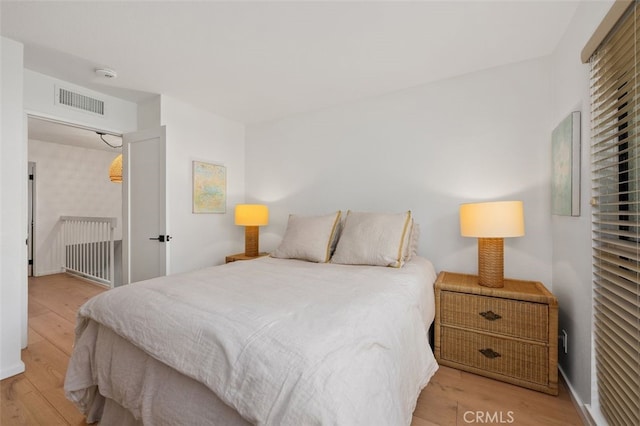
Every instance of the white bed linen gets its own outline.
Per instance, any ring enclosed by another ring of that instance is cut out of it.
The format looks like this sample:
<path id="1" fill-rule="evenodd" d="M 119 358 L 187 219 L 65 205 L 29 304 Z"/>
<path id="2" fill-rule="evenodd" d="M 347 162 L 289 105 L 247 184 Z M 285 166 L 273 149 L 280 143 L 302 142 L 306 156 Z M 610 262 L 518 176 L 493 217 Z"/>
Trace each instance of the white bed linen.
<path id="1" fill-rule="evenodd" d="M 107 327 L 160 362 L 207 387 L 222 401 L 251 423 L 268 425 L 331 424 L 361 424 L 408 425 L 419 393 L 438 367 L 428 345 L 427 330 L 434 318 L 433 289 L 435 271 L 427 260 L 417 257 L 400 269 L 375 267 L 322 264 L 291 260 L 264 258 L 248 262 L 238 262 L 185 274 L 159 278 L 112 290 L 90 300 L 80 309 L 76 333 L 79 341 L 85 333 L 100 335 L 91 320 Z M 95 388 L 100 369 L 92 349 L 74 350 L 65 384 L 66 395 L 85 411 L 95 407 Z M 120 394 L 115 400 L 135 413 L 136 404 Z"/>

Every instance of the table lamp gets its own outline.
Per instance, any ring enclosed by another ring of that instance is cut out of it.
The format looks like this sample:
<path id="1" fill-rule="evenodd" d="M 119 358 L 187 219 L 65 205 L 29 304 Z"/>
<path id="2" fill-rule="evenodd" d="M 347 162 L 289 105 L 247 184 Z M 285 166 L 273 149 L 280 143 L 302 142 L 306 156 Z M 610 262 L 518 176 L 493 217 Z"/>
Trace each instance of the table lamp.
<path id="1" fill-rule="evenodd" d="M 503 238 L 523 236 L 525 234 L 523 205 L 523 201 L 500 201 L 498 202 L 489 202 L 462 204 L 459 211 L 460 219 L 460 231 L 462 236 L 478 238 L 478 269 L 479 285 L 496 288 L 504 286 L 504 243 Z"/>
<path id="2" fill-rule="evenodd" d="M 245 256 L 250 257 L 258 257 L 259 253 L 259 226 L 263 226 L 268 224 L 268 207 L 264 205 L 252 204 L 241 204 L 236 206 L 235 211 L 235 225 L 245 226 Z"/>

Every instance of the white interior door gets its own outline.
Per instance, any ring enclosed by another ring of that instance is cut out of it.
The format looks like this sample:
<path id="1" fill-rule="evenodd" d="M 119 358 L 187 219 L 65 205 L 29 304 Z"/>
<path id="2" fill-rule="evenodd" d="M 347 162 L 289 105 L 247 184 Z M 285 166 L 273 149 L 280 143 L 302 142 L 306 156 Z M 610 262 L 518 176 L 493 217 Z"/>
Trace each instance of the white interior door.
<path id="1" fill-rule="evenodd" d="M 123 282 L 126 284 L 169 274 L 169 256 L 166 184 L 166 135 L 165 126 L 136 132 L 123 135 Z"/>

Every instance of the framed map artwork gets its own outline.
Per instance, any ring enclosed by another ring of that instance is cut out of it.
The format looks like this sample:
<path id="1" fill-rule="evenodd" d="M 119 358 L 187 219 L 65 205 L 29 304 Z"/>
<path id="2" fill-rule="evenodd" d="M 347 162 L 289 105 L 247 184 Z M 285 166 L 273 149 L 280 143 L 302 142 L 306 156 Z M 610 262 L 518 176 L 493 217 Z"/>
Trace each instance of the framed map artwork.
<path id="1" fill-rule="evenodd" d="M 552 165 L 551 210 L 552 215 L 580 216 L 580 112 L 572 112 L 552 131 Z"/>
<path id="2" fill-rule="evenodd" d="M 226 213 L 226 167 L 222 165 L 209 163 L 198 161 L 193 161 L 193 213 Z"/>

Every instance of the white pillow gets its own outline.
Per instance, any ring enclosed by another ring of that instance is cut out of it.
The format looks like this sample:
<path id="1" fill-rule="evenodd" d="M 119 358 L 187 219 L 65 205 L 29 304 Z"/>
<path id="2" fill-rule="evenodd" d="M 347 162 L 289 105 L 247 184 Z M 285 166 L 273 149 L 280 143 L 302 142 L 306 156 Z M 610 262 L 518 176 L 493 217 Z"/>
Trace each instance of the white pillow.
<path id="1" fill-rule="evenodd" d="M 332 263 L 345 264 L 401 267 L 406 259 L 406 254 L 409 250 L 410 232 L 412 220 L 411 211 L 395 214 L 355 212 L 348 211 L 342 232 L 332 259 Z"/>
<path id="2" fill-rule="evenodd" d="M 277 258 L 298 259 L 321 263 L 329 262 L 331 254 L 332 245 L 340 218 L 341 212 L 339 211 L 330 215 L 316 216 L 309 216 L 289 215 L 287 226 L 282 242 L 275 251 L 271 253 L 271 256 Z"/>
<path id="3" fill-rule="evenodd" d="M 411 260 L 414 255 L 417 255 L 419 240 L 420 229 L 418 224 L 412 218 L 409 225 L 408 238 L 405 239 L 405 244 L 403 248 L 403 262 L 405 263 Z"/>

